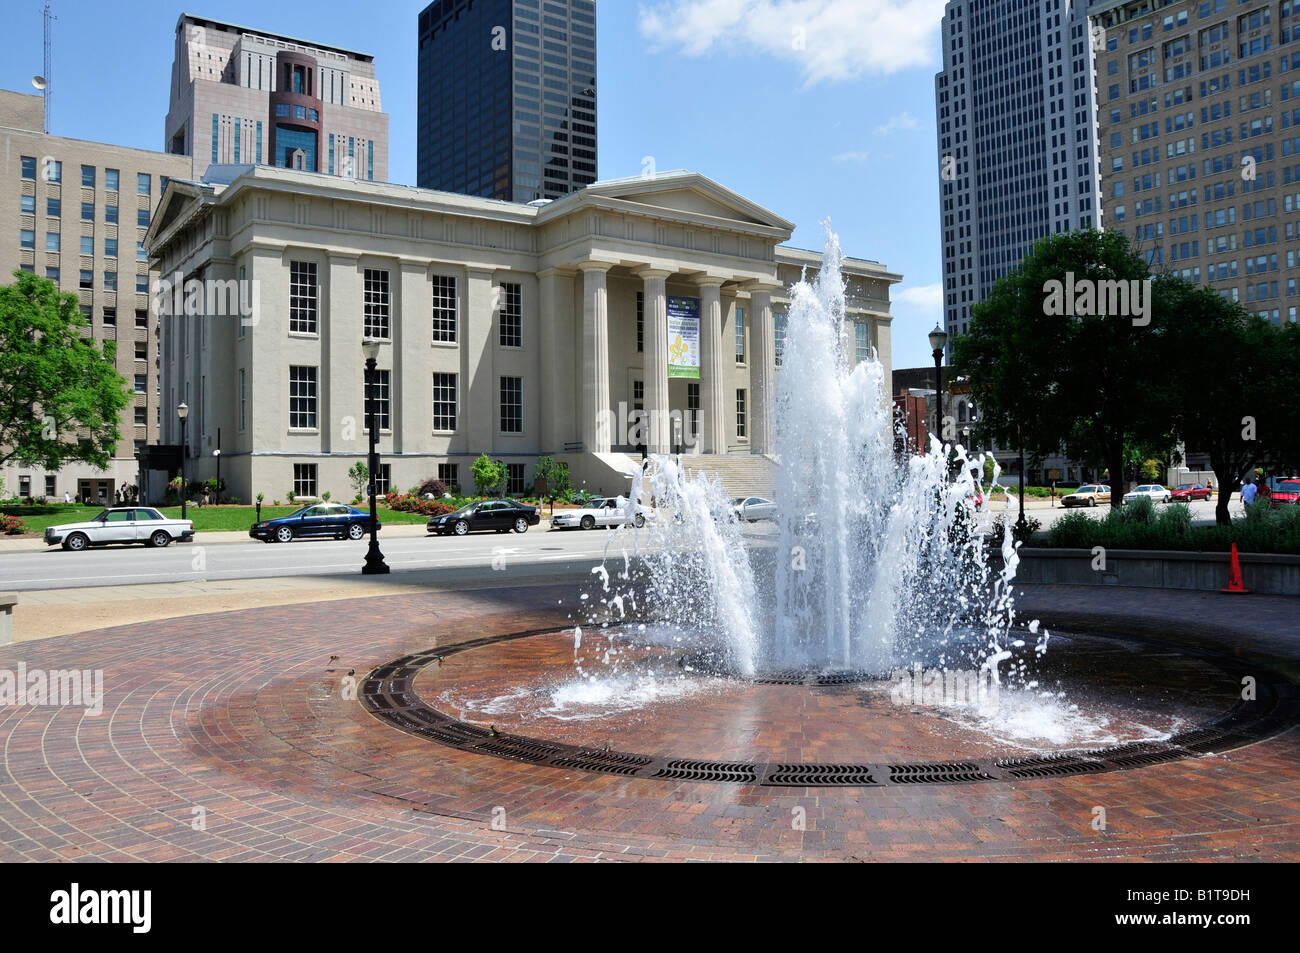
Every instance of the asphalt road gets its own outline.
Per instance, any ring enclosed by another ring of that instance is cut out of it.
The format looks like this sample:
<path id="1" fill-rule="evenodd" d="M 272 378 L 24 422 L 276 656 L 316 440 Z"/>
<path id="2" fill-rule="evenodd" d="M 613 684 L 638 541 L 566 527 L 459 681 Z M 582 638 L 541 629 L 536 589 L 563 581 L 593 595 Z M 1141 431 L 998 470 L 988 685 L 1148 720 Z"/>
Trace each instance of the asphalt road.
<path id="1" fill-rule="evenodd" d="M 368 541 L 297 541 L 289 544 L 235 543 L 204 546 L 200 540 L 190 544 L 177 543 L 162 550 L 135 546 L 114 546 L 73 553 L 55 547 L 43 552 L 0 553 L 0 590 L 16 591 L 316 575 L 359 572 L 368 550 Z M 483 568 L 485 572 L 500 572 L 503 584 L 508 584 L 511 569 L 579 558 L 598 562 L 617 533 L 609 531 L 548 531 L 536 526 L 525 534 L 477 534 L 464 537 L 381 537 L 381 549 L 393 573 L 442 568 Z M 621 545 L 610 554 L 622 557 Z"/>

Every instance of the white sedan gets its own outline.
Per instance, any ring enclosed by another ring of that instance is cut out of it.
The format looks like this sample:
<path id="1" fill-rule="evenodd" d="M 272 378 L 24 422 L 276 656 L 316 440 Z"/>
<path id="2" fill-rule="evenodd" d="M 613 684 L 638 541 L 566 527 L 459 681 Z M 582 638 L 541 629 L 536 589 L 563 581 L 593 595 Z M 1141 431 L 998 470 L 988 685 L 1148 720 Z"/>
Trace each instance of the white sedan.
<path id="1" fill-rule="evenodd" d="M 50 546 L 61 545 L 64 550 L 81 551 L 93 546 L 141 543 L 151 547 L 165 547 L 175 540 L 190 540 L 195 534 L 192 521 L 167 518 L 156 509 L 144 507 L 107 508 L 90 521 L 48 527 L 45 532 L 45 542 Z"/>
<path id="2" fill-rule="evenodd" d="M 1144 498 L 1149 499 L 1154 503 L 1169 503 L 1172 496 L 1171 491 L 1162 485 L 1139 485 L 1123 496 L 1123 503 L 1128 504 Z"/>
<path id="3" fill-rule="evenodd" d="M 771 500 L 755 497 L 737 498 L 730 502 L 738 520 L 752 523 L 762 520 L 770 520 L 775 521 L 777 517 L 777 504 Z"/>
<path id="4" fill-rule="evenodd" d="M 593 499 L 584 508 L 555 512 L 551 519 L 551 529 L 566 529 L 577 528 L 588 530 L 598 527 L 613 527 L 625 525 L 629 520 L 629 513 L 633 513 L 631 521 L 638 528 L 643 527 L 647 519 L 653 518 L 653 510 L 649 507 L 636 503 L 634 509 L 623 497 L 611 498 Z"/>

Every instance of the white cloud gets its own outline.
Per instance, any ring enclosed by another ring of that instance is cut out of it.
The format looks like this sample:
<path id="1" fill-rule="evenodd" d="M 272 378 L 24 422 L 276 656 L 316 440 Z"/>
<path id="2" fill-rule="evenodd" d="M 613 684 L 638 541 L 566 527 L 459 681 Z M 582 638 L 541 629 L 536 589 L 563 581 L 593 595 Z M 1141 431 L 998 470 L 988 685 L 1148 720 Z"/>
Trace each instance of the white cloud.
<path id="1" fill-rule="evenodd" d="M 941 20 L 946 0 L 658 0 L 640 10 L 639 25 L 642 36 L 658 49 L 679 49 L 687 55 L 700 56 L 719 48 L 727 52 L 760 53 L 800 65 L 805 85 L 856 79 L 865 74 L 887 74 L 910 68 L 928 66 L 933 63 L 934 33 Z"/>
<path id="2" fill-rule="evenodd" d="M 902 306 L 909 314 L 942 319 L 943 287 L 941 283 L 901 288 L 891 292 L 891 303 Z"/>
<path id="3" fill-rule="evenodd" d="M 832 160 L 837 163 L 864 163 L 868 160 L 870 153 L 863 151 L 859 152 L 848 152 L 840 153 L 832 157 Z"/>
<path id="4" fill-rule="evenodd" d="M 875 128 L 875 135 L 886 136 L 898 131 L 909 131 L 919 128 L 919 121 L 907 112 L 903 112 L 890 118 L 886 123 Z"/>

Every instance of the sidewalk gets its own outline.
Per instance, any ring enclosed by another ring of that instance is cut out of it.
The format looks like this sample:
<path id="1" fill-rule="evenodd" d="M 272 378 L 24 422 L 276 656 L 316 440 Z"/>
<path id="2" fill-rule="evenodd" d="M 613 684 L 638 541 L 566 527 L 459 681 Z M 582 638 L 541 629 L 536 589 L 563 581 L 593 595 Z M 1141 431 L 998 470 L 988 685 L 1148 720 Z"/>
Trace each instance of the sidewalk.
<path id="1" fill-rule="evenodd" d="M 257 542 L 249 536 L 247 531 L 234 531 L 224 532 L 209 531 L 196 533 L 192 545 L 216 545 Z M 43 537 L 0 537 L 0 553 L 19 552 L 42 552 L 50 548 L 45 543 Z M 425 524 L 397 524 L 385 526 L 380 530 L 380 538 L 416 538 L 428 535 Z M 537 529 L 549 529 L 546 524 Z"/>

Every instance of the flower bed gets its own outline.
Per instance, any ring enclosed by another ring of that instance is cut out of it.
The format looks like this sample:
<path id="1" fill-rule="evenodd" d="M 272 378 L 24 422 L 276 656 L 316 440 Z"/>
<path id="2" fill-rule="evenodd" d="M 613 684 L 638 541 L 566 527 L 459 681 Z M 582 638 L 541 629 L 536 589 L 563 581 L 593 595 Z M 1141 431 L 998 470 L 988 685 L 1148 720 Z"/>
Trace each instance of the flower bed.
<path id="1" fill-rule="evenodd" d="M 454 512 L 457 508 L 444 501 L 436 500 L 425 500 L 413 495 L 392 493 L 384 497 L 385 505 L 391 510 L 398 512 L 408 512 L 430 517 L 439 516 Z"/>
<path id="2" fill-rule="evenodd" d="M 15 536 L 24 534 L 27 530 L 26 524 L 22 518 L 10 515 L 0 515 L 0 531 L 5 535 Z"/>

